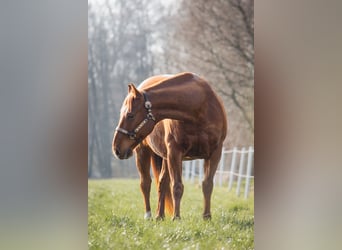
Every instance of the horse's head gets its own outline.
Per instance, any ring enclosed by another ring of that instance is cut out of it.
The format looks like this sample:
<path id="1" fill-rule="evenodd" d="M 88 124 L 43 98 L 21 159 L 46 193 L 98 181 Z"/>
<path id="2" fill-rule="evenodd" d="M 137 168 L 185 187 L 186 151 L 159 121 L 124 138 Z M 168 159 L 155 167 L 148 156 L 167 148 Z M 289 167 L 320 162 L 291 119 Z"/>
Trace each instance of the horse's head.
<path id="1" fill-rule="evenodd" d="M 112 147 L 113 153 L 117 158 L 122 159 L 126 159 L 132 156 L 132 152 L 135 147 L 153 130 L 155 123 L 155 119 L 153 115 L 151 110 L 152 106 L 151 102 L 147 98 L 146 93 L 140 93 L 133 84 L 128 84 L 128 94 L 124 101 L 121 109 L 119 122 L 117 128 L 115 129 Z"/>

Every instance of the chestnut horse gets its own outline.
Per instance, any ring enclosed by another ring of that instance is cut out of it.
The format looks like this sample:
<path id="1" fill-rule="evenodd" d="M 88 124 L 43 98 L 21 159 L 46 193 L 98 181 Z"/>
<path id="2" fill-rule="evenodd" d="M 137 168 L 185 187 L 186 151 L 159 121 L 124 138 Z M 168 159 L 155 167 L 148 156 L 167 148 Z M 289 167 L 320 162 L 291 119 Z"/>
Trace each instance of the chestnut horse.
<path id="1" fill-rule="evenodd" d="M 129 92 L 122 105 L 119 122 L 114 134 L 112 149 L 115 156 L 120 159 L 127 159 L 135 152 L 137 166 L 140 176 L 140 185 L 145 204 L 145 218 L 151 218 L 150 197 L 151 180 L 150 171 L 150 165 L 152 165 L 153 174 L 157 183 L 158 197 L 157 219 L 163 219 L 165 215 L 164 210 L 173 215 L 173 219 L 180 218 L 180 204 L 184 188 L 182 181 L 182 160 L 204 159 L 204 179 L 202 183 L 202 189 L 204 197 L 204 206 L 203 219 L 211 219 L 210 203 L 213 186 L 213 180 L 221 155 L 222 145 L 227 133 L 227 121 L 225 111 L 221 102 L 210 86 L 205 80 L 194 74 L 186 72 L 175 75 L 160 75 L 151 77 L 143 81 L 137 89 L 133 84 L 128 84 Z"/>

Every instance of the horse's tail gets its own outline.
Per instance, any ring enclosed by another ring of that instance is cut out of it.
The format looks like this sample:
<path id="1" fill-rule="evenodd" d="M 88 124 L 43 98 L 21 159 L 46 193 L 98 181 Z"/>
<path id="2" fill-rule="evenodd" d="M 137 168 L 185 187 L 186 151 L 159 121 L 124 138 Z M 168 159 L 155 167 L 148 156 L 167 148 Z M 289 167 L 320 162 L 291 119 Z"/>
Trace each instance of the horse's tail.
<path id="1" fill-rule="evenodd" d="M 159 184 L 159 177 L 162 167 L 162 163 L 163 159 L 159 156 L 155 154 L 153 154 L 151 158 L 151 161 L 152 169 L 156 184 L 157 188 L 157 192 L 158 192 Z M 165 210 L 168 215 L 173 215 L 174 210 L 173 205 L 171 190 L 170 185 L 166 185 L 165 196 Z"/>

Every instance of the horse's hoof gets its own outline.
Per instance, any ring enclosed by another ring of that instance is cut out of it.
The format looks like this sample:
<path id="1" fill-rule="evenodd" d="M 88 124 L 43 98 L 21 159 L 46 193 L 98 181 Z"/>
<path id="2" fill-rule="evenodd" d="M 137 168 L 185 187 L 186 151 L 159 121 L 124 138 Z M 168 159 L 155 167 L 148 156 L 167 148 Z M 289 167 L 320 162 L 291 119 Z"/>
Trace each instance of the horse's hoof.
<path id="1" fill-rule="evenodd" d="M 145 213 L 144 218 L 146 220 L 150 220 L 152 218 L 151 213 L 151 211 L 149 211 Z"/>
<path id="2" fill-rule="evenodd" d="M 172 219 L 172 221 L 181 220 L 181 217 L 179 216 L 174 216 Z"/>
<path id="3" fill-rule="evenodd" d="M 203 214 L 203 219 L 206 220 L 211 220 L 211 214 Z"/>
<path id="4" fill-rule="evenodd" d="M 157 215 L 155 219 L 158 221 L 163 221 L 165 217 L 163 216 Z"/>

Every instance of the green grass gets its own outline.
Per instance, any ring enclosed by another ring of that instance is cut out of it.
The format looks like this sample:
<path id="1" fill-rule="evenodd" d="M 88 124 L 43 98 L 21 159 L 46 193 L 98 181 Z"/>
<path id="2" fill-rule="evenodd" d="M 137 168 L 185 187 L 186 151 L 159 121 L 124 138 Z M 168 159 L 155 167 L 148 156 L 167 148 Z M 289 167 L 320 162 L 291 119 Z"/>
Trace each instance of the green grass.
<path id="1" fill-rule="evenodd" d="M 212 221 L 204 221 L 201 216 L 203 208 L 203 197 L 201 189 L 198 185 L 186 183 L 181 205 L 181 221 L 171 221 L 171 217 L 167 216 L 164 221 L 151 220 L 147 221 L 143 219 L 144 213 L 143 199 L 139 187 L 139 180 L 111 179 L 113 180 L 92 180 L 88 182 L 88 249 L 206 249 L 254 249 L 254 201 L 253 192 L 247 200 L 236 197 L 234 190 L 228 193 L 227 188 L 214 187 L 212 198 Z M 151 198 L 152 216 L 155 216 L 157 194 L 154 183 L 152 183 Z"/>

